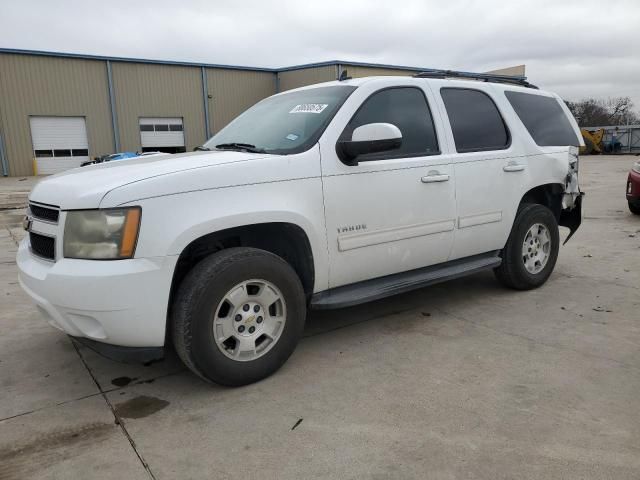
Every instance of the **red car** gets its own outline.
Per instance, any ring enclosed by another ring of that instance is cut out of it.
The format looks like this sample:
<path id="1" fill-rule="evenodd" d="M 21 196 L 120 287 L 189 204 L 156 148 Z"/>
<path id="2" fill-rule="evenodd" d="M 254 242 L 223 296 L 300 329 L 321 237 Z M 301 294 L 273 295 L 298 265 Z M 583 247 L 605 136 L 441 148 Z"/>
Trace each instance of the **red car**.
<path id="1" fill-rule="evenodd" d="M 640 215 L 640 161 L 636 161 L 628 175 L 626 194 L 627 202 L 628 200 L 629 209 L 633 214 Z"/>

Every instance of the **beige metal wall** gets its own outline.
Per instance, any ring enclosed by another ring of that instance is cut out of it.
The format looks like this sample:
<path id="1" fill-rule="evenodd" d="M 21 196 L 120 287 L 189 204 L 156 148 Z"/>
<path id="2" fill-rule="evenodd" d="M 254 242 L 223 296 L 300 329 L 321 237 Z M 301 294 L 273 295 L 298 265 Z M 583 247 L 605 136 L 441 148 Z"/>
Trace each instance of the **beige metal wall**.
<path id="1" fill-rule="evenodd" d="M 499 75 L 525 76 L 525 65 L 519 65 L 493 70 L 487 72 L 485 73 L 489 73 Z"/>
<path id="2" fill-rule="evenodd" d="M 33 174 L 33 156 L 29 116 L 82 116 L 86 121 L 90 157 L 115 152 L 108 89 L 106 60 L 38 56 L 40 55 L 0 53 L 0 130 L 3 136 L 9 174 L 13 176 Z M 184 122 L 185 146 L 188 151 L 206 140 L 202 83 L 202 69 L 197 66 L 183 66 L 112 61 L 112 73 L 121 150 L 140 151 L 139 117 L 182 117 Z M 338 70 L 335 64 L 287 71 L 276 73 L 246 70 L 206 68 L 211 134 L 217 132 L 234 118 L 259 100 L 276 93 L 276 83 L 280 92 L 303 86 L 334 80 Z M 370 67 L 342 64 L 352 78 L 381 75 L 413 75 L 413 71 L 389 68 Z M 525 75 L 524 64 L 490 72 L 513 75 Z"/>
<path id="3" fill-rule="evenodd" d="M 33 154 L 29 118 L 34 115 L 55 116 L 86 116 L 86 123 L 90 156 L 113 152 L 113 136 L 109 106 L 106 66 L 105 61 L 45 57 L 28 55 L 0 54 L 0 111 L 6 155 L 11 176 L 33 175 Z"/>
<path id="4" fill-rule="evenodd" d="M 121 151 L 141 151 L 139 124 L 139 117 L 183 117 L 185 144 L 187 152 L 205 141 L 204 113 L 201 72 L 199 67 L 112 62 L 113 83 L 121 147 Z"/>
<path id="5" fill-rule="evenodd" d="M 335 65 L 329 65 L 331 66 L 316 67 L 287 71 L 278 73 L 279 83 L 279 90 L 280 92 L 312 84 L 336 80 L 336 76 L 337 70 Z"/>
<path id="6" fill-rule="evenodd" d="M 212 97 L 208 99 L 211 135 L 216 133 L 241 113 L 259 101 L 276 93 L 275 82 L 275 74 L 270 72 L 250 71 L 206 68 L 208 94 Z"/>
<path id="7" fill-rule="evenodd" d="M 345 64 L 341 65 L 342 70 L 346 69 L 349 77 L 358 78 L 370 76 L 410 76 L 415 74 L 417 72 L 406 70 L 371 67 L 355 66 Z"/>

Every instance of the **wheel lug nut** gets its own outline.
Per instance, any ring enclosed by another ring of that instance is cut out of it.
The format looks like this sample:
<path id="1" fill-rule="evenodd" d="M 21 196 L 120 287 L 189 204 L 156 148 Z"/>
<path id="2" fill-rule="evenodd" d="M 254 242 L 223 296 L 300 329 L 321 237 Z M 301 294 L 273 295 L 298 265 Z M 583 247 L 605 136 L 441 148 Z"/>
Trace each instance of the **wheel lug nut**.
<path id="1" fill-rule="evenodd" d="M 241 333 L 244 332 L 245 328 L 243 325 L 241 325 L 238 327 L 238 331 Z"/>
<path id="2" fill-rule="evenodd" d="M 250 326 L 248 330 L 249 332 L 250 333 L 254 333 L 255 329 L 254 325 L 253 327 L 252 325 L 251 328 Z"/>
<path id="3" fill-rule="evenodd" d="M 260 306 L 259 305 L 255 305 L 253 310 L 257 313 L 260 309 Z"/>
<path id="4" fill-rule="evenodd" d="M 243 310 L 246 311 L 244 312 L 249 311 L 250 307 L 248 304 L 245 304 L 243 307 Z"/>
<path id="5" fill-rule="evenodd" d="M 242 320 L 242 316 L 240 314 L 236 314 L 235 319 L 236 322 L 240 322 Z"/>
<path id="6" fill-rule="evenodd" d="M 258 319 L 256 320 L 258 324 L 262 323 L 263 319 L 263 318 L 264 317 L 260 316 L 256 318 Z"/>

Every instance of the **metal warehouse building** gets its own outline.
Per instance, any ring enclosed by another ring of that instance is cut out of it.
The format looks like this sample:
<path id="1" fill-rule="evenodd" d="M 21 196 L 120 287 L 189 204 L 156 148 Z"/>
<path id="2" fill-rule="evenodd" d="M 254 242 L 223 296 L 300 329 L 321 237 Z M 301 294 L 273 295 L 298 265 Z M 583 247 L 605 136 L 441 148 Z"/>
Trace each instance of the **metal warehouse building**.
<path id="1" fill-rule="evenodd" d="M 22 176 L 53 173 L 77 166 L 94 156 L 123 151 L 156 151 L 177 152 L 188 151 L 201 144 L 246 109 L 267 96 L 302 86 L 336 79 L 345 68 L 352 77 L 379 75 L 410 75 L 426 68 L 334 61 L 275 69 L 105 57 L 47 52 L 0 49 L 0 157 L 2 176 Z M 491 72 L 524 77 L 524 65 Z"/>

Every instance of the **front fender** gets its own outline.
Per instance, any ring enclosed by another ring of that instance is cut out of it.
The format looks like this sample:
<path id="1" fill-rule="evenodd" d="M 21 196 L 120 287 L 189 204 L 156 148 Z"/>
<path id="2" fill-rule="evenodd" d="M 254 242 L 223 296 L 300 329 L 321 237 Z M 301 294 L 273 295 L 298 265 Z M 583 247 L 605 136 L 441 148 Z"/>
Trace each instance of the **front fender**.
<path id="1" fill-rule="evenodd" d="M 226 188 L 188 192 L 177 195 L 168 195 L 131 203 L 142 206 L 141 226 L 135 257 L 150 257 L 178 255 L 193 241 L 205 235 L 232 228 L 264 223 L 289 223 L 300 227 L 308 237 L 313 256 L 316 275 L 315 285 L 321 287 L 327 283 L 327 254 L 321 180 L 317 177 L 283 182 L 274 182 Z"/>

